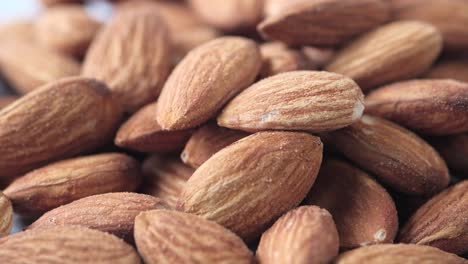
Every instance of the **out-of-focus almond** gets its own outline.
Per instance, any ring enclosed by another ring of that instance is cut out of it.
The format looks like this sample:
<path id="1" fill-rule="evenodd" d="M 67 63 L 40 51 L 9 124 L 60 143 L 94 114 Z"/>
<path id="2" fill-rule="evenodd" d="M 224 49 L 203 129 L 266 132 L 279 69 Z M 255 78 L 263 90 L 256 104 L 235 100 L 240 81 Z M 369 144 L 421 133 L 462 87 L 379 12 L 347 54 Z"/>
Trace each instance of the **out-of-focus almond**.
<path id="1" fill-rule="evenodd" d="M 427 72 L 424 77 L 434 79 L 452 79 L 464 82 L 468 82 L 468 60 L 456 60 L 452 61 L 446 61 L 436 65 Z"/>
<path id="2" fill-rule="evenodd" d="M 260 77 L 264 78 L 278 74 L 284 72 L 300 70 L 313 70 L 316 68 L 311 64 L 309 65 L 304 55 L 300 52 L 296 50 L 290 49 L 282 43 L 276 42 L 271 42 L 260 45 L 260 50 L 263 60 L 262 67 L 260 71 Z"/>
<path id="3" fill-rule="evenodd" d="M 13 224 L 13 208 L 11 203 L 9 199 L 1 192 L 0 193 L 0 237 L 7 236 L 10 232 L 12 228 Z"/>
<path id="4" fill-rule="evenodd" d="M 20 97 L 14 96 L 1 96 L 0 99 L 0 109 L 1 109 L 9 105 L 18 99 Z"/>
<path id="5" fill-rule="evenodd" d="M 41 0 L 42 4 L 47 7 L 58 5 L 69 4 L 77 3 L 81 3 L 84 1 L 82 0 Z"/>
<path id="6" fill-rule="evenodd" d="M 30 43 L 34 43 L 36 40 L 34 22 L 27 20 L 17 20 L 12 22 L 6 23 L 0 25 L 0 38 L 2 42 L 6 40 L 15 40 L 21 42 Z"/>
<path id="7" fill-rule="evenodd" d="M 321 69 L 330 62 L 333 58 L 335 54 L 335 50 L 328 48 L 321 48 L 310 46 L 304 46 L 301 50 L 303 55 L 304 55 L 308 62 L 308 64 L 317 69 Z"/>
<path id="8" fill-rule="evenodd" d="M 430 142 L 444 159 L 448 166 L 451 171 L 457 173 L 457 176 L 468 178 L 468 134 L 463 134 L 452 135 L 443 137 L 432 138 Z"/>

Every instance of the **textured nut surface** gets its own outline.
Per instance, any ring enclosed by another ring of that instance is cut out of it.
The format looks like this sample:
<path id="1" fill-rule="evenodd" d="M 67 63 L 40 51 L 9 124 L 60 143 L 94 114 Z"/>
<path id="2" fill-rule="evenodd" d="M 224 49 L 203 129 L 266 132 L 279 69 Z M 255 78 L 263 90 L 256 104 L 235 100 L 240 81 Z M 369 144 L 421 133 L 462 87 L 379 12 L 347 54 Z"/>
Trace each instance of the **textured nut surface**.
<path id="1" fill-rule="evenodd" d="M 260 71 L 260 77 L 264 78 L 278 74 L 284 72 L 299 70 L 315 70 L 315 65 L 309 64 L 305 56 L 300 52 L 296 50 L 289 48 L 283 44 L 279 42 L 268 42 L 270 43 L 265 43 L 260 46 L 260 51 L 263 60 L 262 67 Z"/>
<path id="2" fill-rule="evenodd" d="M 451 79 L 463 82 L 468 82 L 468 75 L 466 74 L 468 71 L 468 60 L 455 60 L 451 61 L 446 61 L 436 65 L 428 71 L 425 75 L 426 78 L 441 79 Z"/>
<path id="3" fill-rule="evenodd" d="M 13 224 L 13 208 L 11 203 L 9 199 L 1 192 L 0 193 L 0 237 L 7 236 L 10 232 L 12 228 Z"/>

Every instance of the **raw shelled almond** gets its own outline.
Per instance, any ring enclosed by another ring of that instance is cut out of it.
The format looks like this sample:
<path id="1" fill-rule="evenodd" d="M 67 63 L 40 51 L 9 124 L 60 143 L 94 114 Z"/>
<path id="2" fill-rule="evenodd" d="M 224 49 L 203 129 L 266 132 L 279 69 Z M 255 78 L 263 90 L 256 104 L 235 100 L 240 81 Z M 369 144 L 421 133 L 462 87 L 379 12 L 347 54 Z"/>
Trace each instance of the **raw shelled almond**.
<path id="1" fill-rule="evenodd" d="M 468 68 L 468 60 L 449 60 L 436 65 L 431 68 L 425 75 L 426 78 L 437 79 L 451 79 L 463 82 L 468 82 L 468 74 L 467 76 Z"/>
<path id="2" fill-rule="evenodd" d="M 454 172 L 458 176 L 468 178 L 468 133 L 462 133 L 464 134 L 451 135 L 443 137 L 437 137 L 433 138 L 430 142 L 444 159 L 448 166 L 450 170 Z"/>
<path id="3" fill-rule="evenodd" d="M 2 42 L 6 40 L 10 41 L 15 40 L 21 42 L 32 43 L 36 41 L 35 31 L 35 27 L 33 22 L 29 20 L 17 20 L 8 23 L 0 24 L 0 41 Z"/>
<path id="4" fill-rule="evenodd" d="M 1 109 L 9 105 L 18 99 L 20 97 L 14 96 L 4 96 L 0 97 L 0 109 Z"/>
<path id="5" fill-rule="evenodd" d="M 314 70 L 316 66 L 307 61 L 307 57 L 299 51 L 289 48 L 283 44 L 279 42 L 271 42 L 260 45 L 260 52 L 262 56 L 262 67 L 260 71 L 260 77 L 264 78 L 278 74 L 284 72 L 300 70 Z"/>
<path id="6" fill-rule="evenodd" d="M 12 228 L 13 224 L 13 208 L 11 203 L 9 199 L 1 192 L 0 193 L 0 237 L 7 236 L 8 236 Z"/>

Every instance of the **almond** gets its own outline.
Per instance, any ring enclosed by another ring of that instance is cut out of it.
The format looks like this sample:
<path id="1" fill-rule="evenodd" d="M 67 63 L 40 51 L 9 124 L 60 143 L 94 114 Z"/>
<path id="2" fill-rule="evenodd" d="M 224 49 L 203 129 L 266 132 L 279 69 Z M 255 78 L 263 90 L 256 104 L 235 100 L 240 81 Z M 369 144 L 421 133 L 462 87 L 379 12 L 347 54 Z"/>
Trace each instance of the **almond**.
<path id="1" fill-rule="evenodd" d="M 461 254 L 468 253 L 468 181 L 466 180 L 451 187 L 438 195 L 434 197 L 418 209 L 414 215 L 409 219 L 400 232 L 399 238 L 402 243 L 411 243 L 436 247 L 445 251 L 457 254 Z"/>
<path id="2" fill-rule="evenodd" d="M 57 5 L 67 4 L 74 3 L 81 3 L 84 1 L 82 0 L 41 0 L 42 4 L 46 6 L 47 7 Z"/>
<path id="3" fill-rule="evenodd" d="M 321 69 L 330 62 L 333 58 L 335 54 L 335 50 L 328 48 L 321 48 L 310 46 L 303 46 L 301 50 L 302 54 L 304 55 L 308 62 L 308 64 L 317 69 Z"/>
<path id="4" fill-rule="evenodd" d="M 451 171 L 458 173 L 458 175 L 463 177 L 468 178 L 468 134 L 463 134 L 452 135 L 443 137 L 438 137 L 431 140 L 431 143 L 439 153 L 444 159 L 448 166 Z"/>
<path id="5" fill-rule="evenodd" d="M 346 163 L 346 162 L 334 159 L 324 161 L 317 180 L 307 197 L 305 201 L 305 204 L 316 205 L 329 210 L 332 215 L 339 233 L 340 241 L 340 248 L 347 249 L 374 244 L 387 243 L 392 243 L 396 235 L 398 228 L 398 221 L 396 208 L 392 199 L 385 189 L 365 172 Z"/>
<path id="6" fill-rule="evenodd" d="M 158 152 L 172 152 L 181 150 L 191 135 L 191 130 L 169 131 L 164 131 L 156 120 L 155 115 L 157 111 L 157 103 L 152 103 L 137 111 L 134 115 L 121 126 L 117 133 L 115 140 L 115 144 L 120 147 L 142 152 L 147 152 L 151 153 Z"/>
<path id="7" fill-rule="evenodd" d="M 57 162 L 31 172 L 17 179 L 3 191 L 12 201 L 15 208 L 15 212 L 20 212 L 27 215 L 34 215 L 46 212 L 60 206 L 74 201 L 87 196 L 109 192 L 130 191 L 134 191 L 138 186 L 141 180 L 140 164 L 135 160 L 127 155 L 115 153 L 110 153 L 81 157 Z"/>
<path id="8" fill-rule="evenodd" d="M 195 170 L 184 164 L 179 160 L 175 158 L 164 158 L 154 155 L 146 159 L 143 163 L 143 171 L 145 183 L 143 187 L 143 192 L 161 199 L 171 208 L 175 208 L 180 195 L 187 181 Z"/>
<path id="9" fill-rule="evenodd" d="M 21 42 L 30 43 L 34 43 L 36 40 L 35 31 L 35 27 L 33 22 L 29 20 L 15 20 L 8 23 L 4 23 L 0 25 L 0 37 L 2 42 L 6 40 L 13 40 Z"/>
<path id="10" fill-rule="evenodd" d="M 246 38 L 236 37 L 222 37 L 204 44 L 191 51 L 177 66 L 169 77 L 164 87 L 158 102 L 157 120 L 162 127 L 167 130 L 177 130 L 191 128 L 198 126 L 216 115 L 226 102 L 253 82 L 260 69 L 261 63 L 261 57 L 255 42 Z"/>
<path id="11" fill-rule="evenodd" d="M 229 103 L 218 118 L 218 122 L 220 126 L 248 131 L 257 131 L 270 129 L 291 130 L 305 130 L 316 132 L 333 130 L 350 125 L 360 118 L 364 109 L 362 92 L 354 81 L 341 75 L 327 72 L 301 71 L 294 71 L 276 75 L 257 82 L 242 92 Z"/>
<path id="12" fill-rule="evenodd" d="M 300 52 L 296 50 L 290 49 L 282 43 L 278 42 L 271 42 L 260 45 L 260 50 L 263 60 L 262 69 L 261 67 L 260 76 L 261 78 L 265 78 L 271 76 L 284 72 L 299 70 L 304 70 L 308 69 L 312 70 L 315 69 L 312 64 L 309 65 L 304 55 Z"/>
<path id="13" fill-rule="evenodd" d="M 28 227 L 28 229 L 40 229 L 49 228 L 55 226 L 82 226 L 110 233 L 127 240 L 131 240 L 133 232 L 134 218 L 141 212 L 153 209 L 162 209 L 166 208 L 165 204 L 159 199 L 148 195 L 133 193 L 119 192 L 121 193 L 111 193 L 95 195 L 83 198 L 54 209 L 46 213 Z"/>
<path id="14" fill-rule="evenodd" d="M 62 80 L 46 85 L 26 95 L 0 111 L 0 177 L 14 176 L 42 166 L 49 162 L 62 159 L 93 150 L 110 140 L 121 117 L 120 108 L 105 85 L 92 79 L 76 77 Z"/>
<path id="15" fill-rule="evenodd" d="M 265 19 L 258 25 L 258 29 L 264 38 L 282 41 L 290 45 L 337 45 L 342 43 L 361 33 L 365 32 L 389 20 L 390 16 L 390 9 L 388 4 L 382 0 L 321 0 L 317 1 L 301 0 L 285 0 L 281 1 L 267 1 L 265 9 L 269 10 Z M 276 7 L 269 7 L 270 4 Z"/>
<path id="16" fill-rule="evenodd" d="M 415 21 L 399 21 L 382 26 L 372 31 L 367 33 L 350 43 L 342 49 L 325 69 L 328 71 L 339 73 L 348 76 L 357 82 L 364 91 L 369 90 L 377 86 L 391 82 L 412 78 L 418 76 L 427 70 L 432 64 L 438 56 L 442 47 L 442 37 L 439 31 L 434 27 L 426 23 Z"/>
<path id="17" fill-rule="evenodd" d="M 169 72 L 171 63 L 171 46 L 167 28 L 155 8 L 136 8 L 123 12 L 119 12 L 110 23 L 100 32 L 91 45 L 85 59 L 82 75 L 95 78 L 106 82 L 110 88 L 120 99 L 124 105 L 127 112 L 134 112 L 144 105 L 154 101 L 159 93 Z"/>
<path id="18" fill-rule="evenodd" d="M 468 72 L 468 60 L 455 60 L 451 61 L 446 61 L 436 65 L 428 71 L 425 75 L 426 78 L 437 79 L 452 79 L 463 82 L 468 82 L 468 77 L 466 73 Z"/>
<path id="19" fill-rule="evenodd" d="M 375 117 L 365 115 L 360 121 L 346 128 L 321 135 L 324 142 L 331 145 L 342 153 L 348 158 L 363 168 L 373 173 L 381 181 L 395 190 L 405 193 L 415 195 L 432 195 L 446 188 L 449 182 L 448 170 L 445 163 L 436 151 L 427 143 L 415 134 L 391 122 Z"/>
<path id="20" fill-rule="evenodd" d="M 302 206 L 287 213 L 277 220 L 273 226 L 262 235 L 259 246 L 257 250 L 257 258 L 261 264 L 276 263 L 281 263 L 285 264 L 290 263 L 300 264 L 329 263 L 334 257 L 338 255 L 339 243 L 338 233 L 332 217 L 328 211 L 315 206 Z"/>
<path id="21" fill-rule="evenodd" d="M 1 109 L 9 105 L 18 99 L 20 97 L 14 96 L 1 96 L 0 99 L 0 109 Z"/>
<path id="22" fill-rule="evenodd" d="M 260 132 L 242 139 L 218 152 L 199 167 L 187 182 L 179 200 L 178 208 L 185 212 L 201 216 L 206 219 L 214 221 L 231 230 L 247 241 L 254 239 L 264 231 L 272 221 L 274 221 L 284 213 L 298 205 L 303 199 L 314 182 L 321 163 L 323 146 L 319 138 L 304 133 L 284 132 Z"/>
<path id="23" fill-rule="evenodd" d="M 12 205 L 9 199 L 1 192 L 0 193 L 0 237 L 7 236 L 10 232 L 12 228 L 13 224 L 13 210 Z"/>
<path id="24" fill-rule="evenodd" d="M 226 129 L 218 126 L 212 123 L 208 123 L 197 130 L 191 137 L 187 143 L 181 155 L 181 158 L 184 163 L 194 168 L 198 168 L 199 167 L 214 154 L 225 147 L 249 135 L 249 134 L 242 131 Z"/>
<path id="25" fill-rule="evenodd" d="M 89 263 L 112 264 L 140 264 L 140 259 L 137 253 L 132 247 L 116 237 L 112 235 L 82 227 L 56 227 L 48 229 L 24 231 L 0 240 L 0 263 Z"/>
<path id="26" fill-rule="evenodd" d="M 180 212 L 161 210 L 154 210 L 140 213 L 135 220 L 135 239 L 139 253 L 141 254 L 144 262 L 149 264 L 158 263 L 178 263 L 182 264 L 189 263 L 246 263 L 244 264 L 254 263 L 252 254 L 241 239 L 235 234 L 214 222 L 206 220 L 197 216 Z"/>
<path id="27" fill-rule="evenodd" d="M 434 135 L 447 135 L 468 132 L 468 84 L 452 80 L 415 80 L 411 81 L 401 82 L 382 87 L 371 93 L 366 98 L 366 112 L 370 114 L 383 117 L 423 134 Z"/>

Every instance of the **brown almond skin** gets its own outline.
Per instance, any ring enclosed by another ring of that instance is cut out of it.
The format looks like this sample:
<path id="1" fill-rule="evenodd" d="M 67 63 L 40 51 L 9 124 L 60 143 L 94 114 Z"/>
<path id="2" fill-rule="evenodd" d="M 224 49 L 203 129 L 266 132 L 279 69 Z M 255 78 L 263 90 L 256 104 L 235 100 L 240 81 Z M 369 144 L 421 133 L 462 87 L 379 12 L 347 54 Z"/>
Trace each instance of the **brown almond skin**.
<path id="1" fill-rule="evenodd" d="M 366 106 L 366 113 L 382 117 L 393 121 L 401 125 L 409 128 L 422 134 L 431 135 L 447 135 L 468 132 L 468 84 L 466 83 L 446 79 L 448 80 L 416 80 L 396 83 L 382 87 L 369 94 L 366 98 L 365 102 Z"/>
<path id="2" fill-rule="evenodd" d="M 286 132 L 259 132 L 236 142 L 218 152 L 199 167 L 187 182 L 179 200 L 178 209 L 185 212 L 194 214 L 218 223 L 234 232 L 248 242 L 257 237 L 274 221 L 284 213 L 298 205 L 304 198 L 314 182 L 321 163 L 323 147 L 319 138 L 304 133 Z"/>
<path id="3" fill-rule="evenodd" d="M 338 255 L 339 245 L 339 239 L 337 230 L 331 214 L 327 210 L 314 206 L 301 206 L 287 213 L 277 220 L 274 225 L 270 228 L 262 235 L 256 255 L 259 263 L 266 264 L 270 263 L 297 264 L 313 264 L 330 263 L 334 257 Z"/>
<path id="4" fill-rule="evenodd" d="M 168 130 L 178 130 L 192 128 L 202 124 L 216 115 L 226 102 L 253 82 L 261 67 L 261 57 L 255 41 L 240 37 L 222 37 L 204 44 L 191 51 L 176 67 L 168 78 L 158 101 L 157 119 L 162 128 Z"/>
<path id="5" fill-rule="evenodd" d="M 449 188 L 431 199 L 419 208 L 416 212 L 407 222 L 400 231 L 399 238 L 400 242 L 436 247 L 442 250 L 460 255 L 468 252 L 468 179 Z"/>
<path id="6" fill-rule="evenodd" d="M 290 49 L 282 43 L 278 42 L 268 42 L 270 43 L 265 43 L 260 46 L 260 52 L 262 56 L 263 60 L 262 67 L 260 71 L 260 78 L 264 78 L 278 74 L 284 72 L 299 70 L 312 70 L 316 69 L 314 64 L 309 64 L 305 56 L 300 52 L 294 49 Z"/>
<path id="7" fill-rule="evenodd" d="M 142 192 L 160 198 L 171 208 L 175 208 L 180 195 L 187 181 L 195 170 L 179 161 L 181 160 L 171 157 L 171 158 L 154 155 L 146 159 L 143 163 L 142 169 L 143 171 L 145 183 Z"/>
<path id="8" fill-rule="evenodd" d="M 1 192 L 0 193 L 0 237 L 7 236 L 8 236 L 12 228 L 13 224 L 13 208 L 11 203 L 9 199 Z"/>
<path id="9" fill-rule="evenodd" d="M 182 264 L 201 263 L 211 264 L 218 263 L 235 263 L 244 264 L 254 263 L 253 255 L 241 239 L 235 234 L 216 223 L 191 214 L 180 212 L 164 210 L 154 210 L 140 213 L 135 220 L 135 239 L 138 250 L 146 264 L 166 263 L 178 263 Z"/>
<path id="10" fill-rule="evenodd" d="M 147 195 L 135 193 L 115 192 L 117 193 L 111 193 L 89 196 L 59 207 L 52 210 L 46 213 L 28 227 L 28 229 L 40 229 L 49 228 L 55 226 L 82 226 L 110 233 L 129 241 L 132 240 L 134 219 L 140 212 L 155 209 L 163 209 L 167 206 L 158 198 Z"/>
<path id="11" fill-rule="evenodd" d="M 0 109 L 4 108 L 15 101 L 20 97 L 17 96 L 1 96 L 0 99 Z"/>
<path id="12" fill-rule="evenodd" d="M 334 263 L 339 264 L 365 264 L 369 263 L 390 264 L 412 263 L 425 264 L 466 264 L 466 260 L 456 255 L 445 252 L 433 247 L 426 246 L 399 244 L 392 245 L 390 244 L 383 245 L 374 245 L 357 249 L 343 253 Z"/>
<path id="13" fill-rule="evenodd" d="M 70 157 L 82 153 L 91 151 L 111 140 L 121 118 L 121 109 L 106 86 L 102 83 L 92 79 L 77 77 L 60 80 L 44 86 L 24 96 L 0 111 L 0 177 L 15 176 L 40 167 L 49 162 Z"/>
<path id="14" fill-rule="evenodd" d="M 124 154 L 112 153 L 108 153 L 81 157 L 57 162 L 33 171 L 17 179 L 6 188 L 4 192 L 12 201 L 15 208 L 15 212 L 25 215 L 39 215 L 60 206 L 91 195 L 113 192 L 134 191 L 140 183 L 142 178 L 139 162 Z"/>
<path id="15" fill-rule="evenodd" d="M 343 161 L 335 159 L 330 159 L 325 161 L 321 168 L 318 178 L 316 182 L 305 200 L 305 204 L 319 206 L 328 210 L 333 216 L 339 233 L 341 249 L 349 249 L 373 244 L 388 243 L 392 243 L 397 233 L 398 227 L 398 220 L 396 207 L 391 197 L 383 187 L 363 171 Z"/>
<path id="16" fill-rule="evenodd" d="M 460 134 L 447 136 L 443 137 L 432 138 L 430 142 L 439 153 L 444 159 L 448 166 L 451 171 L 455 172 L 457 176 L 468 178 L 468 134 L 464 133 L 465 134 Z"/>
<path id="17" fill-rule="evenodd" d="M 84 61 L 82 75 L 104 81 L 123 103 L 126 112 L 134 112 L 143 106 L 155 100 L 159 94 L 169 72 L 171 63 L 171 46 L 167 28 L 155 8 L 137 8 L 124 12 L 119 12 L 109 24 L 105 26 L 92 43 Z"/>
<path id="18" fill-rule="evenodd" d="M 249 135 L 248 133 L 237 130 L 232 130 L 220 127 L 213 123 L 208 123 L 197 130 L 190 138 L 181 154 L 181 158 L 184 163 L 194 168 L 198 168 L 199 167 L 214 154 L 225 147 Z"/>
<path id="19" fill-rule="evenodd" d="M 332 146 L 362 168 L 372 173 L 383 183 L 400 192 L 413 195 L 433 195 L 447 187 L 449 180 L 448 170 L 445 163 L 438 153 L 425 141 L 412 132 L 389 121 L 379 118 L 365 115 L 360 121 L 346 128 L 321 135 L 324 142 Z"/>
<path id="20" fill-rule="evenodd" d="M 333 58 L 335 54 L 335 50 L 330 48 L 324 48 L 309 46 L 303 46 L 301 49 L 302 54 L 304 55 L 307 60 L 308 64 L 317 69 L 323 69 L 323 67 L 329 63 Z"/>
<path id="21" fill-rule="evenodd" d="M 264 20 L 256 27 L 264 38 L 281 41 L 290 45 L 317 45 L 321 46 L 328 45 L 336 45 L 341 44 L 355 36 L 364 32 L 368 31 L 390 19 L 390 8 L 386 1 L 378 0 L 321 0 L 317 1 L 301 0 L 292 0 L 288 1 L 267 1 L 265 9 L 273 9 L 268 4 L 277 5 L 275 13 L 269 12 Z"/>
<path id="22" fill-rule="evenodd" d="M 278 130 L 305 130 L 313 132 L 317 132 L 333 130 L 347 126 L 359 119 L 363 111 L 363 95 L 357 84 L 352 80 L 344 76 L 335 73 L 311 71 L 293 71 L 275 75 L 257 82 L 239 94 L 226 106 L 218 117 L 218 125 L 229 128 L 247 131 Z"/>
<path id="23" fill-rule="evenodd" d="M 433 63 L 438 56 L 442 48 L 442 37 L 439 31 L 434 27 L 429 24 L 417 21 L 398 21 L 381 26 L 371 31 L 352 41 L 343 48 L 325 68 L 327 71 L 339 73 L 349 77 L 356 81 L 363 90 L 367 91 L 380 85 L 396 81 L 408 79 L 416 77 L 424 73 Z"/>
<path id="24" fill-rule="evenodd" d="M 140 259 L 135 249 L 120 239 L 110 234 L 82 227 L 56 227 L 38 230 L 30 230 L 18 233 L 0 240 L 0 263 L 38 263 L 61 264 L 98 263 L 99 264 L 137 264 L 141 263 Z"/>
<path id="25" fill-rule="evenodd" d="M 115 140 L 115 144 L 120 147 L 146 153 L 165 152 L 171 152 L 180 151 L 188 140 L 192 132 L 191 130 L 169 131 L 164 131 L 155 118 L 155 114 L 157 111 L 157 103 L 152 103 L 143 107 L 130 117 L 120 128 L 117 133 Z"/>
<path id="26" fill-rule="evenodd" d="M 434 66 L 425 74 L 425 78 L 436 79 L 451 79 L 463 82 L 468 82 L 468 75 L 466 74 L 468 71 L 468 60 L 451 60 L 440 63 Z"/>

